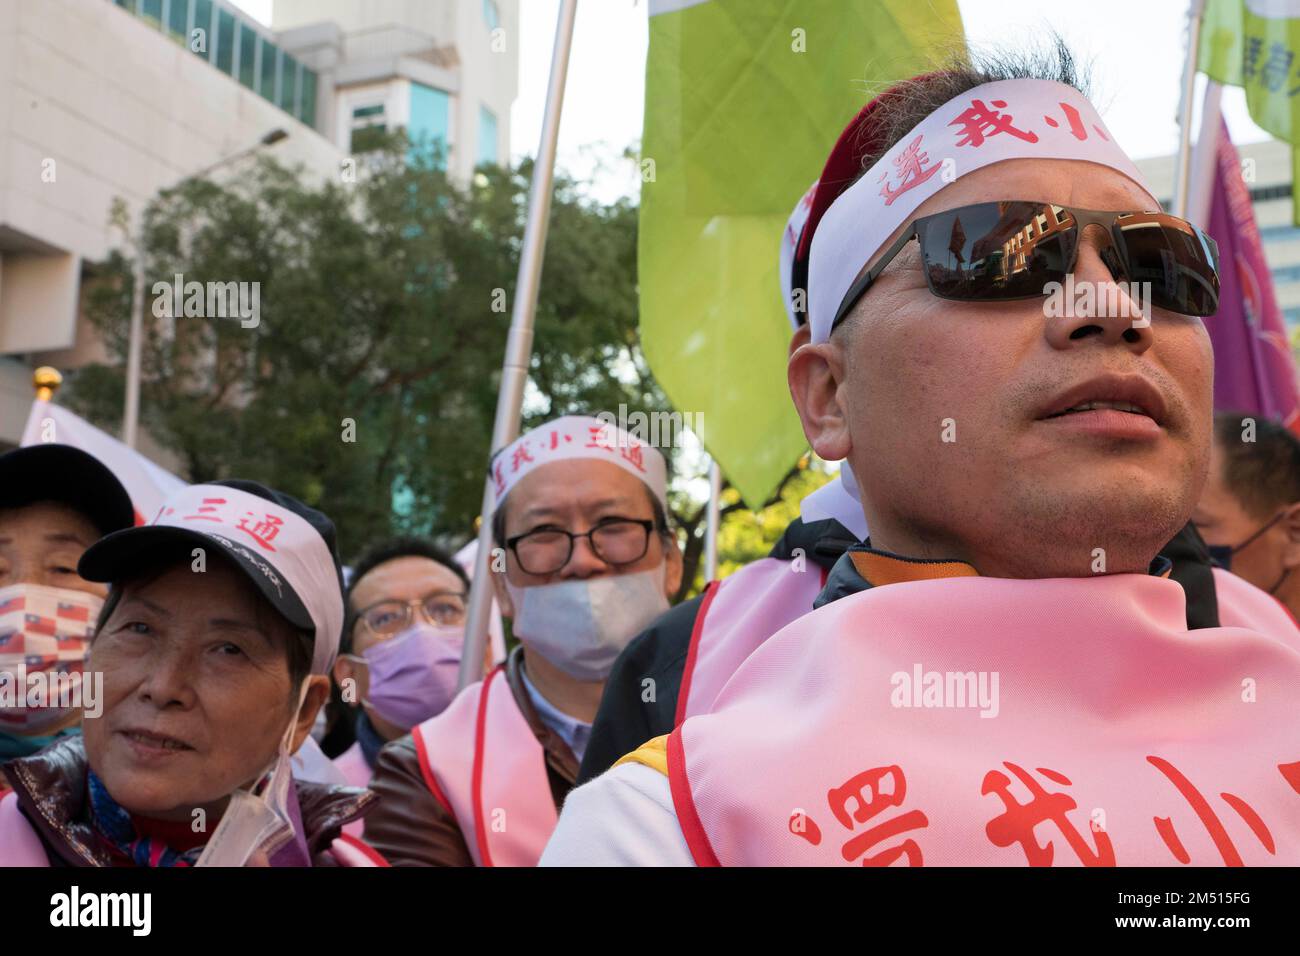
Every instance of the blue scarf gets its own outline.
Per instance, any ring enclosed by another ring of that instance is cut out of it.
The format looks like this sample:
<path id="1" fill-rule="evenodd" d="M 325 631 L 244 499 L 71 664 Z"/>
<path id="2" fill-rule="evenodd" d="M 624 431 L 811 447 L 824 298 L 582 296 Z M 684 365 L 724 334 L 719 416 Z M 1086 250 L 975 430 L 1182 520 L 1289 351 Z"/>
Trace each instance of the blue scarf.
<path id="1" fill-rule="evenodd" d="M 129 813 L 115 801 L 95 773 L 88 770 L 88 785 L 93 826 L 105 840 L 133 862 L 138 867 L 192 867 L 203 850 L 202 845 L 179 853 L 155 838 L 139 835 Z"/>

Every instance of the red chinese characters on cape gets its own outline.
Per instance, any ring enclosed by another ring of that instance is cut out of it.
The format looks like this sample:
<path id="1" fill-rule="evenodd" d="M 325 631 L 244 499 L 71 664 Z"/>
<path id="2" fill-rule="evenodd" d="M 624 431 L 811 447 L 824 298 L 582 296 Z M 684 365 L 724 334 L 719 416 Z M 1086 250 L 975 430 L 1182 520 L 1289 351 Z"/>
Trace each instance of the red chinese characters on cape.
<path id="1" fill-rule="evenodd" d="M 855 834 L 842 845 L 841 854 L 846 861 L 852 862 L 860 857 L 862 866 L 881 867 L 888 866 L 905 856 L 909 866 L 923 866 L 921 846 L 911 837 L 868 856 L 877 845 L 893 839 L 908 831 L 926 828 L 930 824 L 925 814 L 916 809 L 894 815 L 858 833 L 855 824 L 863 824 L 891 808 L 901 808 L 906 798 L 906 779 L 900 766 L 891 765 L 868 769 L 855 775 L 841 785 L 828 790 L 827 803 L 839 826 Z M 797 810 L 790 816 L 789 831 L 815 846 L 822 842 L 821 828 L 802 811 Z M 890 787 L 882 789 L 881 784 L 887 781 Z"/>

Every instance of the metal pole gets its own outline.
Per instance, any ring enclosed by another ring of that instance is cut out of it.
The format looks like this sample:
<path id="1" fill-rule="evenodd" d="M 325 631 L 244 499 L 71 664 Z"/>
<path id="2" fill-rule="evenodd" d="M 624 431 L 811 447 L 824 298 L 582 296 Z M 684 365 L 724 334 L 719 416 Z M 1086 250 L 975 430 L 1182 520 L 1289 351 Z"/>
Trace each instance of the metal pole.
<path id="1" fill-rule="evenodd" d="M 133 274 L 132 306 L 127 354 L 126 385 L 122 439 L 125 445 L 132 449 L 136 448 L 138 427 L 143 327 L 144 293 L 145 278 L 143 249 L 137 249 Z"/>
<path id="2" fill-rule="evenodd" d="M 122 438 L 123 443 L 132 449 L 136 447 L 138 430 L 145 287 L 143 236 L 137 244 L 128 345 Z M 239 151 L 179 180 L 169 188 L 174 189 L 190 180 L 205 176 L 220 167 L 287 138 L 288 134 L 283 128 L 276 128 L 267 133 L 253 146 Z"/>
<path id="3" fill-rule="evenodd" d="M 533 325 L 549 216 L 558 133 L 577 4 L 577 0 L 561 0 L 557 23 L 551 69 L 541 134 L 530 190 L 528 214 L 516 284 L 515 297 L 499 389 L 491 447 L 494 454 L 518 436 L 523 393 L 532 351 Z M 491 483 L 486 479 L 481 509 L 482 520 L 471 583 L 465 638 L 458 685 L 464 687 L 481 679 L 492 592 L 489 564 L 494 543 L 491 533 L 494 498 Z"/>
<path id="4" fill-rule="evenodd" d="M 1222 86 L 1213 80 L 1208 80 L 1201 106 L 1198 136 L 1192 150 L 1185 218 L 1203 228 L 1208 227 L 1209 213 L 1218 161 L 1218 150 L 1222 113 Z"/>
<path id="5" fill-rule="evenodd" d="M 1191 127 L 1196 68 L 1204 0 L 1190 0 L 1188 12 L 1188 44 L 1181 90 L 1179 114 L 1179 146 L 1175 169 L 1175 185 L 1172 213 L 1186 219 L 1187 201 L 1190 175 Z"/>
<path id="6" fill-rule="evenodd" d="M 706 530 L 704 552 L 704 575 L 706 583 L 716 579 L 718 558 L 717 542 L 719 527 L 721 483 L 721 472 L 716 460 L 711 460 L 709 475 L 710 488 L 706 516 Z"/>

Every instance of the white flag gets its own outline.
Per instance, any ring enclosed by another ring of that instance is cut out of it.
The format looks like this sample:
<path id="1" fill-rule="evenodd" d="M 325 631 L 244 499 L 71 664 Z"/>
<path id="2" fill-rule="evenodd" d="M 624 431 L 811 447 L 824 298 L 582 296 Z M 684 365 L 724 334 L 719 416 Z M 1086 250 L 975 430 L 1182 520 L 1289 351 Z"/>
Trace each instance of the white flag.
<path id="1" fill-rule="evenodd" d="M 63 407 L 38 400 L 33 403 L 21 442 L 22 446 L 55 443 L 76 447 L 92 455 L 113 472 L 131 497 L 136 513 L 136 524 L 143 524 L 153 518 L 166 498 L 185 486 L 185 482 L 118 440 Z"/>

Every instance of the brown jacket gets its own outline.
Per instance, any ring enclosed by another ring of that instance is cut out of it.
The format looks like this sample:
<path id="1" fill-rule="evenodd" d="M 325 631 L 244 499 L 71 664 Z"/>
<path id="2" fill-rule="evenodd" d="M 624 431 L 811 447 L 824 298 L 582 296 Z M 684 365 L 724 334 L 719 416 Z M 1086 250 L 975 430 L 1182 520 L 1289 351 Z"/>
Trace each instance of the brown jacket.
<path id="1" fill-rule="evenodd" d="M 368 786 L 381 797 L 379 805 L 365 820 L 364 839 L 393 866 L 473 866 L 474 862 L 456 820 L 430 792 L 421 772 L 413 738 L 408 734 L 384 746 L 376 762 L 375 775 Z M 557 811 L 576 780 L 579 762 L 566 743 L 540 720 L 521 678 L 522 648 L 517 647 L 506 661 L 506 678 L 516 703 L 544 751 L 551 792 Z"/>
<path id="2" fill-rule="evenodd" d="M 109 850 L 93 831 L 87 800 L 87 763 L 82 737 L 70 735 L 37 753 L 5 763 L 3 771 L 14 791 L 22 813 L 37 831 L 52 866 L 101 867 L 112 866 Z M 314 866 L 338 866 L 329 849 L 345 825 L 368 811 L 377 798 L 367 790 L 294 780 L 308 849 Z"/>

